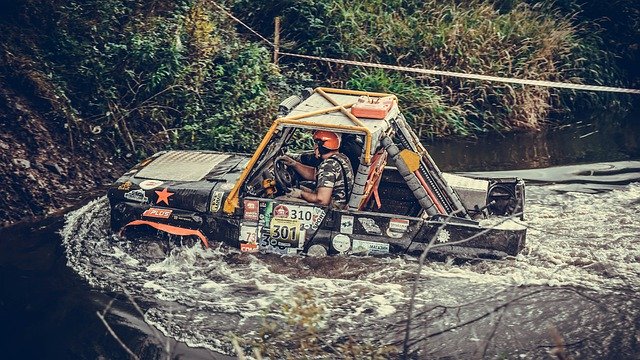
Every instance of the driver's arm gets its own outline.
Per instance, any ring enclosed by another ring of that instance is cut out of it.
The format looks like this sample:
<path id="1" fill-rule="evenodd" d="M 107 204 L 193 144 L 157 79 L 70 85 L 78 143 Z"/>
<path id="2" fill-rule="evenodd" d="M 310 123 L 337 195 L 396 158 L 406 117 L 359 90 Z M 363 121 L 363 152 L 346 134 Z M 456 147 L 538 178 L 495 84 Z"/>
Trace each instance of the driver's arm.
<path id="1" fill-rule="evenodd" d="M 292 166 L 294 170 L 296 170 L 300 176 L 306 180 L 314 181 L 315 179 L 316 174 L 316 170 L 314 167 L 303 164 L 295 160 Z"/>
<path id="2" fill-rule="evenodd" d="M 300 196 L 305 200 L 311 203 L 316 203 L 325 206 L 329 205 L 331 201 L 332 191 L 333 193 L 333 188 L 327 187 L 320 187 L 316 189 L 316 192 L 312 192 L 302 191 Z"/>
<path id="3" fill-rule="evenodd" d="M 313 181 L 315 180 L 316 172 L 316 168 L 302 163 L 296 160 L 289 156 L 285 155 L 283 158 L 286 165 L 292 167 L 300 176 L 306 180 Z"/>

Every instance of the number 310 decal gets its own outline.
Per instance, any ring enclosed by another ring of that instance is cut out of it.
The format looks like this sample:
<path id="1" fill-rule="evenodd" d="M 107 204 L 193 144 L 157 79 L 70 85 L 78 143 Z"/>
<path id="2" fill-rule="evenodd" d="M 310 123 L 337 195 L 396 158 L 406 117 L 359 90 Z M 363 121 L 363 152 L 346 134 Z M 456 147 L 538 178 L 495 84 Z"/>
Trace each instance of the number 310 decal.
<path id="1" fill-rule="evenodd" d="M 300 209 L 300 210 L 295 209 L 291 209 L 290 212 L 290 219 L 300 220 L 307 221 L 311 221 L 312 219 L 312 212 L 309 210 L 304 210 Z"/>

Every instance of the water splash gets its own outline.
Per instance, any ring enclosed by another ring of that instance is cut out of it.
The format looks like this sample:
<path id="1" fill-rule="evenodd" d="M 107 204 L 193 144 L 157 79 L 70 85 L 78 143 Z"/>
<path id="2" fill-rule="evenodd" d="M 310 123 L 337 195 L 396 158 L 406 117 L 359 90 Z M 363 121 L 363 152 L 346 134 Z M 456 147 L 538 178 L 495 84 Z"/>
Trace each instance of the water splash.
<path id="1" fill-rule="evenodd" d="M 381 335 L 380 329 L 399 322 L 405 316 L 411 287 L 417 268 L 416 259 L 403 257 L 345 257 L 315 258 L 242 254 L 225 246 L 204 250 L 199 247 L 174 249 L 167 258 L 154 258 L 134 243 L 121 241 L 109 233 L 109 211 L 107 198 L 101 198 L 68 215 L 65 226 L 61 233 L 69 265 L 93 286 L 111 290 L 124 286 L 133 296 L 147 304 L 146 320 L 168 335 L 192 346 L 199 346 L 232 354 L 226 334 L 231 333 L 255 336 L 265 316 L 282 317 L 281 304 L 286 303 L 302 288 L 312 290 L 318 304 L 326 310 L 324 323 L 327 338 L 332 339 L 357 332 L 358 338 L 397 340 L 391 332 Z M 455 265 L 449 262 L 427 264 L 420 281 L 416 298 L 416 313 L 424 312 L 434 304 L 453 306 L 467 303 L 470 299 L 491 298 L 514 287 L 543 285 L 553 287 L 577 286 L 603 294 L 621 290 L 640 291 L 640 226 L 637 222 L 640 200 L 640 184 L 633 183 L 605 193 L 556 192 L 552 185 L 529 187 L 526 207 L 528 232 L 527 248 L 513 260 Z M 454 320 L 444 319 L 431 326 L 442 327 Z"/>

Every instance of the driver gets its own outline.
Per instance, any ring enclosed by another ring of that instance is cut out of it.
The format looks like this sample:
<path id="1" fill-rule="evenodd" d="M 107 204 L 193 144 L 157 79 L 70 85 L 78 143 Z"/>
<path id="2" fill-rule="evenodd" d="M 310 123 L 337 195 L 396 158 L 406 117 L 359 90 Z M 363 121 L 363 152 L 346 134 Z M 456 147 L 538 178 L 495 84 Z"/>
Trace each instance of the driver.
<path id="1" fill-rule="evenodd" d="M 283 158 L 285 164 L 293 168 L 305 180 L 316 181 L 316 188 L 314 192 L 308 189 L 293 189 L 288 195 L 296 198 L 300 198 L 312 203 L 316 203 L 326 206 L 330 204 L 336 208 L 347 209 L 349 196 L 353 185 L 354 177 L 353 170 L 348 157 L 339 151 L 341 139 L 340 135 L 334 132 L 321 130 L 316 130 L 313 135 L 315 157 L 321 161 L 317 167 L 307 165 L 288 156 Z"/>

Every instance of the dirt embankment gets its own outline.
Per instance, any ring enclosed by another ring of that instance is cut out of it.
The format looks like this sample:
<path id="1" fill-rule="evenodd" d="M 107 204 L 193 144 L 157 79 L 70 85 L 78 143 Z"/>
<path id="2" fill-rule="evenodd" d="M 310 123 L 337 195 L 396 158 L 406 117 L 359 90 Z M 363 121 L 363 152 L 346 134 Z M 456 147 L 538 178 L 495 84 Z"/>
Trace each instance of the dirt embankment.
<path id="1" fill-rule="evenodd" d="M 90 146 L 82 146 L 74 145 L 64 124 L 60 124 L 56 115 L 47 109 L 46 100 L 34 95 L 30 96 L 28 91 L 15 91 L 16 86 L 10 80 L 0 76 L 0 178 L 2 182 L 0 197 L 0 227 L 14 223 L 44 216 L 70 206 L 88 196 L 98 195 L 105 185 L 113 181 L 127 166 L 123 160 L 112 157 L 108 149 L 97 141 Z"/>
<path id="2" fill-rule="evenodd" d="M 51 68 L 47 67 L 38 41 L 50 31 L 41 19 L 55 2 L 39 4 L 14 0 L 0 2 L 0 228 L 15 223 L 45 216 L 75 204 L 87 196 L 95 196 L 128 166 L 128 161 L 113 157 L 113 147 L 106 137 L 91 136 L 91 132 L 81 128 L 82 119 L 70 105 L 69 101 L 52 80 Z"/>

